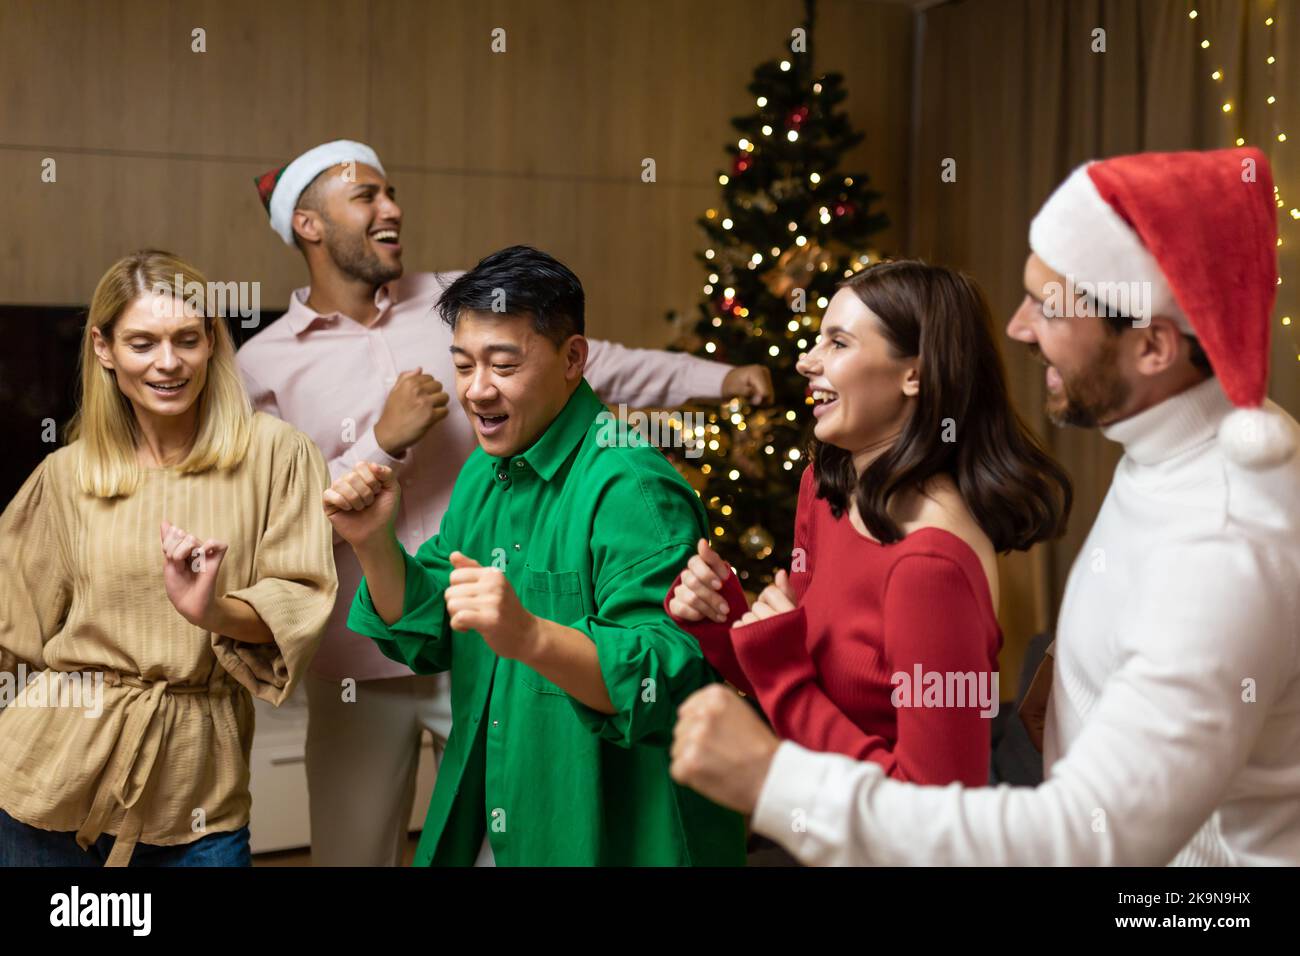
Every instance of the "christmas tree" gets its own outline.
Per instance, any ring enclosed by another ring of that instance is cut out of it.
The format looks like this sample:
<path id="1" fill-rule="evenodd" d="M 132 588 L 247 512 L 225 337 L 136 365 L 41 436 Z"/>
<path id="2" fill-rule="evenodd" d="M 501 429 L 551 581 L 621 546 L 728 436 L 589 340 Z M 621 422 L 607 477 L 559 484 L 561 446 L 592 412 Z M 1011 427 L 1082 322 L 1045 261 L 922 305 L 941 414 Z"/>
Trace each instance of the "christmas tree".
<path id="1" fill-rule="evenodd" d="M 799 355 L 813 346 L 823 313 L 839 281 L 878 258 L 867 239 L 889 223 L 885 214 L 871 211 L 881 194 L 869 189 L 866 174 L 840 170 L 841 160 L 862 138 L 838 107 L 846 97 L 841 74 L 817 74 L 811 54 L 815 0 L 807 0 L 804 27 L 792 32 L 789 55 L 758 65 L 749 86 L 757 111 L 731 120 L 740 138 L 727 146 L 731 167 L 718 175 L 722 201 L 698 220 L 709 242 L 697 257 L 708 274 L 697 322 L 673 347 L 734 365 L 765 364 L 772 370 L 774 403 L 754 409 L 739 400 L 702 412 L 707 424 L 694 426 L 696 446 L 674 462 L 705 503 L 715 549 L 736 568 L 747 591 L 759 592 L 780 566 L 789 568 L 799 476 L 806 465 L 814 420 L 808 407 L 807 382 L 794 368 Z"/>

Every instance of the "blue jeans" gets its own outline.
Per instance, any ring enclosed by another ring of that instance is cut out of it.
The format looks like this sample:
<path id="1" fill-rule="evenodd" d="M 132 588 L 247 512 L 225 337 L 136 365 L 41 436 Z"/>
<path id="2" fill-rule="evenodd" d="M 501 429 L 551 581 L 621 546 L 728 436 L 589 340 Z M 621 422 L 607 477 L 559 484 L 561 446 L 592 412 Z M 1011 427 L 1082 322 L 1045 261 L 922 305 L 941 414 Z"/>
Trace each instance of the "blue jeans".
<path id="1" fill-rule="evenodd" d="M 74 832 L 44 830 L 15 819 L 0 808 L 0 866 L 102 867 L 111 851 L 115 838 L 113 834 L 104 834 L 86 851 L 77 844 Z M 249 830 L 246 826 L 234 831 L 210 834 L 188 844 L 165 847 L 138 842 L 132 855 L 130 866 L 174 866 L 191 867 L 250 866 Z"/>

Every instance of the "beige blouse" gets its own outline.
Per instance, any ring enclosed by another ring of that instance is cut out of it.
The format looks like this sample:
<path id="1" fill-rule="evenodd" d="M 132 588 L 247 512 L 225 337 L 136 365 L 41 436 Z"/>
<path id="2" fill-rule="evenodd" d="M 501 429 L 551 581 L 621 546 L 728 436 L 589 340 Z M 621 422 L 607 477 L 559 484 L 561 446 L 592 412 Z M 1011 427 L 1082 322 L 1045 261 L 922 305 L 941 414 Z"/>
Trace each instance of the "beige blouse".
<path id="1" fill-rule="evenodd" d="M 0 712 L 0 807 L 18 820 L 50 831 L 73 831 L 84 848 L 105 832 L 117 835 L 109 864 L 125 865 L 137 840 L 160 845 L 183 845 L 211 833 L 236 830 L 249 822 L 249 756 L 255 721 L 250 693 L 277 705 L 288 697 L 316 649 L 337 590 L 329 522 L 322 512 L 321 495 L 330 480 L 321 453 L 306 436 L 278 418 L 257 412 L 248 457 L 233 471 L 181 476 L 168 469 L 149 470 L 142 489 L 127 498 L 99 499 L 78 492 L 74 481 L 79 442 L 57 450 L 43 460 L 0 516 L 0 688 L 12 702 Z M 214 538 L 230 544 L 218 573 L 217 592 L 251 604 L 274 635 L 274 644 L 244 644 L 189 624 L 171 604 L 164 590 L 160 527 L 164 519 L 203 539 Z M 24 667 L 30 684 L 15 680 Z"/>

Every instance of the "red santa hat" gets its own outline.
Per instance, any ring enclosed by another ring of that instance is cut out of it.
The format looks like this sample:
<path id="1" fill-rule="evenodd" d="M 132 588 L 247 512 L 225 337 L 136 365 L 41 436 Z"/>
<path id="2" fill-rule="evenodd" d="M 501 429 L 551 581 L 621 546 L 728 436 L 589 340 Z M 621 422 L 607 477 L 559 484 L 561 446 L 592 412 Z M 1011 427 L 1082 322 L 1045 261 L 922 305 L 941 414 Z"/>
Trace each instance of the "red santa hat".
<path id="1" fill-rule="evenodd" d="M 1265 408 L 1270 351 L 1271 315 L 1277 291 L 1276 201 L 1270 167 L 1264 154 L 1253 147 L 1193 152 L 1143 153 L 1087 163 L 1074 171 L 1050 197 L 1030 225 L 1030 246 L 1041 259 L 1076 287 L 1086 286 L 1100 303 L 1137 320 L 1164 315 L 1199 340 L 1227 397 L 1238 409 L 1225 417 L 1218 438 L 1230 460 L 1251 468 L 1265 468 L 1289 459 L 1296 445 L 1289 421 Z"/>
<path id="2" fill-rule="evenodd" d="M 268 213 L 272 227 L 286 244 L 293 245 L 292 215 L 298 200 L 302 193 L 320 173 L 336 165 L 349 162 L 364 163 L 384 174 L 384 170 L 374 150 L 365 144 L 347 140 L 337 140 L 314 147 L 284 166 L 269 171 L 255 178 L 259 194 Z"/>

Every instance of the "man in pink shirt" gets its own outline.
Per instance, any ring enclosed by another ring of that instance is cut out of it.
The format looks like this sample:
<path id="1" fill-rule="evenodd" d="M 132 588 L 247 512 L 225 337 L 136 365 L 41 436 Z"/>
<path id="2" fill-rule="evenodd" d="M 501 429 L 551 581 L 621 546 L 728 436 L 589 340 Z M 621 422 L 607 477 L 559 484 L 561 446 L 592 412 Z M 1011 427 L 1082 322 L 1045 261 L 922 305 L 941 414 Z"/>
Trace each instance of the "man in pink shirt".
<path id="1" fill-rule="evenodd" d="M 403 273 L 400 239 L 402 214 L 375 151 L 360 143 L 338 140 L 315 148 L 257 181 L 275 231 L 304 254 L 312 285 L 293 292 L 287 313 L 244 345 L 236 358 L 254 406 L 296 425 L 318 444 L 335 479 L 364 459 L 393 467 L 402 485 L 402 501 L 395 522 L 396 535 L 411 554 L 437 531 L 456 477 L 477 442 L 464 415 L 450 415 L 443 383 L 453 381 L 449 331 L 433 310 L 442 288 L 455 274 Z M 373 640 L 346 629 L 346 616 L 362 574 L 352 550 L 335 538 L 340 594 L 306 683 L 310 716 L 306 752 L 314 865 L 400 865 L 414 797 L 422 730 L 430 730 L 438 757 L 451 727 L 448 675 L 419 676 L 382 655 Z M 771 400 L 771 375 L 764 366 L 733 367 L 677 353 L 633 349 L 592 339 L 585 377 L 605 402 L 640 407 L 676 406 L 692 398 L 743 397 L 757 405 Z"/>

